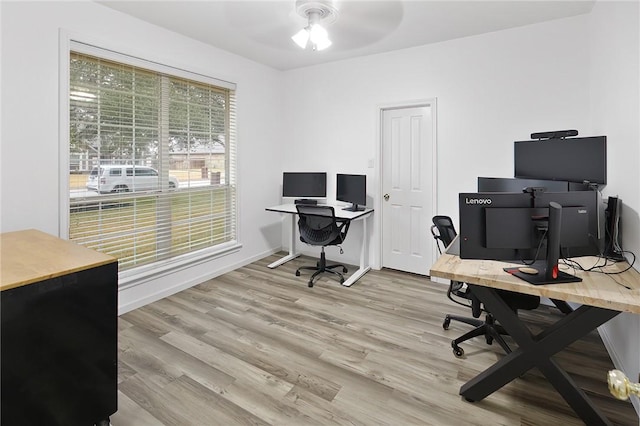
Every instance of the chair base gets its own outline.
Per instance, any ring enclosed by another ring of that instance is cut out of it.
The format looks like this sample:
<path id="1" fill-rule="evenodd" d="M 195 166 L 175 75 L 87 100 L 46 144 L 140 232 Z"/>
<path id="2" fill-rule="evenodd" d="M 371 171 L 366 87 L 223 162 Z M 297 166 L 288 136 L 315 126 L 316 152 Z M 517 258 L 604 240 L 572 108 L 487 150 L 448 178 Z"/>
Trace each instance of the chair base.
<path id="1" fill-rule="evenodd" d="M 473 318 L 463 317 L 452 315 L 446 315 L 443 325 L 444 330 L 449 329 L 450 321 L 454 320 L 474 326 L 475 328 L 454 340 L 452 340 L 451 347 L 452 345 L 454 355 L 459 358 L 464 355 L 464 350 L 458 345 L 461 343 L 472 338 L 480 336 L 485 336 L 486 343 L 491 345 L 495 339 L 507 354 L 511 353 L 511 349 L 502 337 L 502 335 L 509 335 L 503 327 L 495 323 L 495 319 L 491 315 L 487 314 L 484 321 L 479 319 Z"/>
<path id="2" fill-rule="evenodd" d="M 327 265 L 326 262 L 326 258 L 324 248 L 323 246 L 322 248 L 320 260 L 316 264 L 316 266 L 303 266 L 297 269 L 295 275 L 300 277 L 300 270 L 310 270 L 315 271 L 310 278 L 308 282 L 308 287 L 313 287 L 315 279 L 322 273 L 327 272 L 337 275 L 340 279 L 340 284 L 344 283 L 344 279 L 343 275 L 339 272 L 332 270 L 335 268 L 342 268 L 344 273 L 348 272 L 347 268 L 343 264 Z"/>

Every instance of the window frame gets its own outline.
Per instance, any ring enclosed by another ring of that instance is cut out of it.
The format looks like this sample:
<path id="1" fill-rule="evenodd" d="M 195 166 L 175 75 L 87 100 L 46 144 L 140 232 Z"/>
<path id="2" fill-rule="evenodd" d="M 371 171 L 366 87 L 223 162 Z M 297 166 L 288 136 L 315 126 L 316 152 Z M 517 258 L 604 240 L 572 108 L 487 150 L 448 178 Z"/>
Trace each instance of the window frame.
<path id="1" fill-rule="evenodd" d="M 70 155 L 69 115 L 70 59 L 72 51 L 100 57 L 105 59 L 143 68 L 181 78 L 236 91 L 236 84 L 224 79 L 218 79 L 173 63 L 164 57 L 155 57 L 147 52 L 141 54 L 130 48 L 91 38 L 61 29 L 59 36 L 59 115 L 58 119 L 59 125 L 58 143 L 59 147 L 59 221 L 58 237 L 69 240 L 70 210 L 70 185 L 69 181 Z M 170 258 L 139 266 L 119 272 L 119 289 L 124 289 L 148 282 L 163 276 L 237 252 L 242 248 L 241 237 L 239 202 L 241 196 L 238 175 L 238 153 L 236 144 L 235 151 L 235 173 L 229 177 L 228 185 L 235 185 L 235 213 L 232 219 L 235 223 L 236 239 L 222 244 L 175 256 Z M 238 122 L 236 117 L 235 122 L 234 137 L 237 145 L 237 134 Z"/>

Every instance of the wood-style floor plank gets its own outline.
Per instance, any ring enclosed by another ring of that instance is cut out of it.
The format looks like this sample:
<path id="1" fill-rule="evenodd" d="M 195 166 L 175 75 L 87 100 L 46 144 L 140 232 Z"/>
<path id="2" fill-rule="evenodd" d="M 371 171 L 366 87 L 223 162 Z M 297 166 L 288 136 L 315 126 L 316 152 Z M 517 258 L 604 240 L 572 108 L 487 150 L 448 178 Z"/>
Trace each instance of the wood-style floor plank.
<path id="1" fill-rule="evenodd" d="M 454 358 L 450 342 L 471 328 L 453 321 L 448 331 L 441 328 L 445 313 L 469 316 L 471 311 L 446 299 L 446 285 L 431 282 L 428 278 L 391 270 L 371 271 L 350 288 L 342 287 L 330 274 L 320 278 L 314 288 L 307 288 L 307 276 L 295 277 L 296 267 L 316 261 L 304 256 L 272 270 L 266 267 L 278 257 L 271 256 L 119 317 L 119 411 L 110 418 L 113 426 L 281 425 L 579 425 L 583 424 L 540 372 L 534 369 L 478 403 L 465 402 L 458 394 L 461 385 L 504 356 L 498 344 L 488 346 L 482 337 L 463 343 L 465 359 Z M 613 366 L 598 334 L 594 332 L 554 357 L 616 425 L 638 425 L 639 421 L 631 403 L 615 400 L 607 391 L 606 374 Z M 555 308 L 544 306 L 535 311 L 519 313 L 534 332 L 557 320 L 562 315 Z"/>

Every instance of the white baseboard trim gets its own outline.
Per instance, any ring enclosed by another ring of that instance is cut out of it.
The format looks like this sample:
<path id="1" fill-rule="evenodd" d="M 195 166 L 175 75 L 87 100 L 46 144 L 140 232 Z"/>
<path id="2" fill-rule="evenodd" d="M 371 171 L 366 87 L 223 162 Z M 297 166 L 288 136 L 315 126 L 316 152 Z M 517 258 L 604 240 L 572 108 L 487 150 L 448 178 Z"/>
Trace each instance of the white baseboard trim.
<path id="1" fill-rule="evenodd" d="M 617 354 L 615 345 L 611 341 L 609 334 L 606 328 L 602 326 L 598 328 L 598 332 L 603 341 L 605 347 L 616 369 L 623 371 L 636 371 L 632 368 L 625 368 L 621 360 L 619 355 Z M 630 400 L 639 418 L 638 424 L 640 425 L 640 402 L 638 397 L 632 396 Z M 606 381 L 606 376 L 603 375 L 603 376 Z"/>
<path id="2" fill-rule="evenodd" d="M 218 269 L 199 276 L 154 293 L 151 293 L 140 298 L 118 306 L 118 315 L 121 315 L 132 310 L 136 309 L 196 285 L 254 262 L 263 258 L 279 252 L 283 248 L 268 250 L 259 254 L 232 264 L 227 265 Z M 119 289 L 119 292 L 127 291 L 127 288 Z"/>
<path id="3" fill-rule="evenodd" d="M 437 277 L 430 276 L 428 277 L 432 282 L 436 283 L 448 285 L 450 284 L 450 280 Z"/>

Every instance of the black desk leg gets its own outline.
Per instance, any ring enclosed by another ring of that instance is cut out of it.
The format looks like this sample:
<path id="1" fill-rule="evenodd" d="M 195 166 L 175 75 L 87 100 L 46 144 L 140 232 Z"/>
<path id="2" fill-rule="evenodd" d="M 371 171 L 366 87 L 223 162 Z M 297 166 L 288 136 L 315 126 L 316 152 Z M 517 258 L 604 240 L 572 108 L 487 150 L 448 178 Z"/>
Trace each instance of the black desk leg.
<path id="1" fill-rule="evenodd" d="M 535 337 L 519 318 L 497 294 L 492 288 L 472 285 L 472 291 L 481 301 L 516 342 L 519 348 L 462 386 L 459 393 L 469 401 L 479 401 L 534 367 L 538 368 L 584 422 L 589 425 L 611 425 L 602 412 L 595 407 L 584 392 L 580 389 L 566 372 L 560 368 L 551 357 L 570 344 L 583 337 L 596 328 L 616 316 L 620 312 L 583 305 Z"/>
<path id="2" fill-rule="evenodd" d="M 561 312 L 565 314 L 569 314 L 573 312 L 573 309 L 567 302 L 555 299 L 550 299 L 554 304 Z"/>

